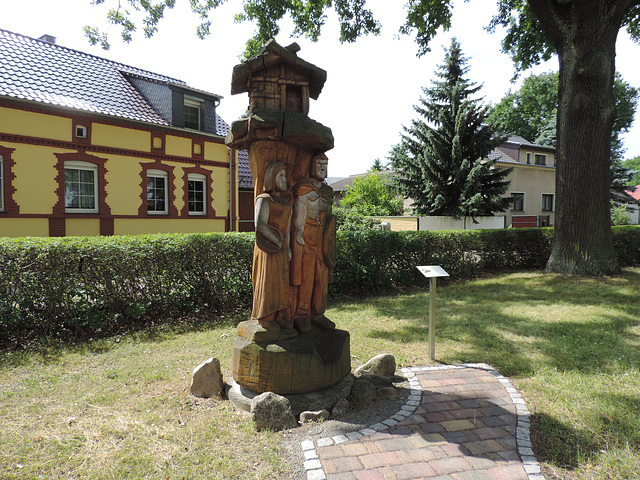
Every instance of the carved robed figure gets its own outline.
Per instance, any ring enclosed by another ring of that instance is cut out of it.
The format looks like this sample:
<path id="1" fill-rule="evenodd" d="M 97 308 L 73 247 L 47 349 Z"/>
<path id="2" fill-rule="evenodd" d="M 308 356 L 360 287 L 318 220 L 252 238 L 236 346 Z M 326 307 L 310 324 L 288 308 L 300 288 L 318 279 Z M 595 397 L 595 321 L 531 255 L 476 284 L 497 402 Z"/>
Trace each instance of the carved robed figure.
<path id="1" fill-rule="evenodd" d="M 286 168 L 282 162 L 274 162 L 267 167 L 264 179 L 264 193 L 258 196 L 255 203 L 255 216 L 256 238 L 253 260 L 253 300 L 252 319 L 256 319 L 263 326 L 268 326 L 267 322 L 275 320 L 282 328 L 289 328 L 293 325 L 290 306 L 289 263 L 291 257 L 290 240 L 290 225 L 292 209 L 291 203 L 282 195 L 287 191 Z"/>

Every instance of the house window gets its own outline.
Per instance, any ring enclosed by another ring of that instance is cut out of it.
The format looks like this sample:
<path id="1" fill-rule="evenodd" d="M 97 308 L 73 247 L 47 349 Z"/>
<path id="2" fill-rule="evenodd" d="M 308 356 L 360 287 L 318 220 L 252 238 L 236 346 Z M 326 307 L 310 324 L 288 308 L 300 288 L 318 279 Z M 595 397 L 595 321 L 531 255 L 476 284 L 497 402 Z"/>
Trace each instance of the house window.
<path id="1" fill-rule="evenodd" d="M 532 153 L 528 152 L 526 154 L 526 163 L 529 164 L 531 163 L 531 154 Z"/>
<path id="2" fill-rule="evenodd" d="M 75 128 L 75 136 L 79 138 L 87 138 L 87 128 L 86 126 L 78 125 Z"/>
<path id="3" fill-rule="evenodd" d="M 515 211 L 524 211 L 524 193 L 512 193 L 511 196 L 513 200 L 512 209 L 510 210 Z"/>
<path id="4" fill-rule="evenodd" d="M 97 165 L 87 162 L 73 161 L 69 161 L 64 163 L 65 193 L 65 211 L 72 213 L 94 213 L 98 211 L 97 190 L 98 192 L 97 177 L 98 169 Z"/>
<path id="5" fill-rule="evenodd" d="M 206 215 L 206 200 L 207 196 L 206 183 L 206 177 L 201 174 L 188 174 L 188 203 L 189 215 Z"/>
<path id="6" fill-rule="evenodd" d="M 535 154 L 534 161 L 536 165 L 546 165 L 546 155 L 542 154 Z"/>
<path id="7" fill-rule="evenodd" d="M 151 169 L 147 171 L 147 212 L 153 214 L 168 214 L 168 176 L 167 172 L 160 170 L 153 170 Z"/>
<path id="8" fill-rule="evenodd" d="M 3 162 L 3 157 L 4 156 L 0 155 L 0 211 L 4 211 L 4 181 Z"/>
<path id="9" fill-rule="evenodd" d="M 197 130 L 202 130 L 202 125 L 203 121 L 202 116 L 202 107 L 203 101 L 192 97 L 185 96 L 184 101 L 184 124 L 185 128 Z"/>
<path id="10" fill-rule="evenodd" d="M 542 211 L 553 211 L 553 203 L 554 195 L 552 194 L 542 194 Z"/>

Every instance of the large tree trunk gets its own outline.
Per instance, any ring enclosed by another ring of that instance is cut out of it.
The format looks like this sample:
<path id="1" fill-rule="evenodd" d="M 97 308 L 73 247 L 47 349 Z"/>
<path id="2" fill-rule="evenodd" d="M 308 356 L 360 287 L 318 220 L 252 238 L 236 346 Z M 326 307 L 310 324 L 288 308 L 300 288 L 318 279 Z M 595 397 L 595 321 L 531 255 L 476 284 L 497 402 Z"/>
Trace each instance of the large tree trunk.
<path id="1" fill-rule="evenodd" d="M 556 202 L 555 231 L 551 254 L 546 270 L 553 272 L 586 275 L 599 275 L 615 273 L 618 269 L 612 238 L 610 214 L 610 141 L 615 112 L 613 89 L 615 70 L 615 43 L 620 25 L 612 15 L 607 0 L 580 0 L 560 7 L 556 4 L 549 12 L 556 18 L 540 18 L 545 30 L 553 23 L 552 37 L 558 52 L 560 64 L 557 131 L 556 172 Z M 539 2 L 531 0 L 530 4 L 535 12 L 534 4 Z"/>

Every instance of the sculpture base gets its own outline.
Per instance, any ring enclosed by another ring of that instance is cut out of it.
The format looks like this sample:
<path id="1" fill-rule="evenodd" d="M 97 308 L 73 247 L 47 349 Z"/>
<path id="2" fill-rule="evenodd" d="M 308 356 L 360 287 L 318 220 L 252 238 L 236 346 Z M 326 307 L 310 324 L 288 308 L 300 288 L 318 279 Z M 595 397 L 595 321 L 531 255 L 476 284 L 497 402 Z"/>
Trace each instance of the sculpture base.
<path id="1" fill-rule="evenodd" d="M 240 322 L 233 348 L 232 369 L 234 379 L 240 386 L 255 392 L 261 393 L 269 391 L 281 395 L 307 393 L 325 389 L 334 385 L 351 372 L 349 333 L 345 330 L 314 328 L 311 333 L 294 336 L 290 330 L 282 330 L 275 324 L 267 329 L 260 326 L 256 320 Z"/>
<path id="2" fill-rule="evenodd" d="M 316 411 L 324 409 L 331 410 L 338 400 L 345 399 L 350 395 L 355 379 L 350 373 L 342 379 L 336 384 L 326 389 L 320 391 L 303 394 L 282 395 L 290 401 L 293 413 L 297 418 L 303 411 Z M 225 385 L 225 392 L 228 398 L 234 405 L 238 409 L 246 412 L 250 412 L 252 399 L 260 394 L 237 384 L 233 378 L 230 378 Z"/>

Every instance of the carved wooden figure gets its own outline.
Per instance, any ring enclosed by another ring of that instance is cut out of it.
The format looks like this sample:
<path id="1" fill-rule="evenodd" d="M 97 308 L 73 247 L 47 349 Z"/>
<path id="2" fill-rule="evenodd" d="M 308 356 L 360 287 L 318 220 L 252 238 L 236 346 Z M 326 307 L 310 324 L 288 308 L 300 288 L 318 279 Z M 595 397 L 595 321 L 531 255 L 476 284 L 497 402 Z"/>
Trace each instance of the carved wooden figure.
<path id="1" fill-rule="evenodd" d="M 335 218 L 332 214 L 333 191 L 324 181 L 327 175 L 327 158 L 324 152 L 333 148 L 333 137 L 330 129 L 308 117 L 309 99 L 317 99 L 326 79 L 325 71 L 299 58 L 296 43 L 284 48 L 270 40 L 260 55 L 234 68 L 231 93 L 249 92 L 249 116 L 232 123 L 226 142 L 232 148 L 247 149 L 254 182 L 256 239 L 253 268 L 253 307 L 251 320 L 240 323 L 234 345 L 232 364 L 233 376 L 238 385 L 256 392 L 270 391 L 281 394 L 314 392 L 334 385 L 350 373 L 349 333 L 335 328 L 335 324 L 324 316 L 331 273 L 335 260 Z"/>
<path id="2" fill-rule="evenodd" d="M 303 334 L 311 331 L 312 323 L 325 328 L 334 328 L 335 324 L 324 316 L 327 302 L 328 285 L 335 260 L 335 217 L 331 214 L 334 194 L 332 189 L 324 181 L 327 175 L 327 157 L 321 153 L 312 160 L 310 177 L 298 183 L 294 188 L 295 199 L 292 222 L 292 236 L 291 284 L 297 287 L 295 313 L 295 328 Z"/>
<path id="3" fill-rule="evenodd" d="M 290 224 L 292 209 L 291 203 L 282 196 L 287 190 L 286 172 L 285 165 L 280 162 L 274 162 L 266 169 L 264 187 L 265 192 L 257 197 L 255 205 L 255 216 L 256 238 L 253 260 L 253 300 L 252 319 L 256 319 L 265 328 L 269 326 L 267 322 L 276 321 L 282 328 L 289 328 L 293 326 L 290 306 L 289 263 L 291 258 L 290 239 Z"/>

